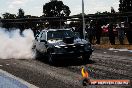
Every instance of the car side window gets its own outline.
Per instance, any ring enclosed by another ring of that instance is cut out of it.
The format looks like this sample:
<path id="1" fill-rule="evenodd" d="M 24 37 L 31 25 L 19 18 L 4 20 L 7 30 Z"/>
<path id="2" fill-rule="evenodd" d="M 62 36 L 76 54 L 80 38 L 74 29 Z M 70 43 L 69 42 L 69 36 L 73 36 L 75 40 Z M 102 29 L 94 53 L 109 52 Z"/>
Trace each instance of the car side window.
<path id="1" fill-rule="evenodd" d="M 41 40 L 46 40 L 46 32 L 42 32 L 40 39 Z"/>
<path id="2" fill-rule="evenodd" d="M 38 42 L 39 41 L 41 36 L 41 34 L 37 34 L 35 38 Z"/>

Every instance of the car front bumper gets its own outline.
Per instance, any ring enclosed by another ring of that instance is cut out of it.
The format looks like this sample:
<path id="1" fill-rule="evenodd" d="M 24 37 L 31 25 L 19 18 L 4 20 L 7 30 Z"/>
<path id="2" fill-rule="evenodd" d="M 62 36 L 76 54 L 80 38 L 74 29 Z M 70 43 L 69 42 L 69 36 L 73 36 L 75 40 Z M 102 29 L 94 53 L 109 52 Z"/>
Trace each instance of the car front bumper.
<path id="1" fill-rule="evenodd" d="M 86 51 L 75 51 L 67 52 L 55 53 L 57 52 L 51 53 L 51 54 L 56 57 L 77 57 L 81 56 L 85 54 L 85 55 L 89 55 L 90 56 L 94 50 L 92 49 L 90 49 Z"/>

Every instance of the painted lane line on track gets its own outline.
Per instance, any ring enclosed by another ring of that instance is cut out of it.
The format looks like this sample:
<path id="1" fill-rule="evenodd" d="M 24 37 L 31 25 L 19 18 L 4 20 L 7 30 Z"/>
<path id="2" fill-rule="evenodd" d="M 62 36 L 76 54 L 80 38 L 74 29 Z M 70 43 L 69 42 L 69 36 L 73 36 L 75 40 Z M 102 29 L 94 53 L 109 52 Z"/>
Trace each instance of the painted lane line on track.
<path id="1" fill-rule="evenodd" d="M 8 86 L 9 84 L 10 86 L 9 88 L 12 88 L 15 86 L 18 86 L 16 87 L 19 88 L 40 88 L 38 87 L 37 87 L 34 85 L 27 82 L 22 79 L 15 76 L 7 72 L 0 69 L 0 80 L 1 84 L 0 82 L 0 88 L 2 87 L 3 88 L 8 88 Z M 11 87 L 11 84 L 13 86 Z M 13 83 L 14 83 L 14 84 L 13 85 Z M 17 84 L 18 84 L 19 85 L 17 85 Z"/>

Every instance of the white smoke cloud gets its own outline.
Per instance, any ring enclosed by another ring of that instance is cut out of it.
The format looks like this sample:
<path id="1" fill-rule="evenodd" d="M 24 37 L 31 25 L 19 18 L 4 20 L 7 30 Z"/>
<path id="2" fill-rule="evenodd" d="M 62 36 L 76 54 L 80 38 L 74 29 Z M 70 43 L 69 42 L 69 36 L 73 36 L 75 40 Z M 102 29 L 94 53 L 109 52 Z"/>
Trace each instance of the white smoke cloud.
<path id="1" fill-rule="evenodd" d="M 25 29 L 25 31 L 23 31 L 23 36 L 20 35 L 20 30 L 18 29 L 13 30 L 9 32 L 10 31 L 6 31 L 6 29 L 0 28 L 0 59 L 9 59 L 13 58 L 18 59 L 29 59 L 33 58 L 32 50 L 32 46 L 34 37 L 33 32 L 32 33 L 31 29 Z"/>

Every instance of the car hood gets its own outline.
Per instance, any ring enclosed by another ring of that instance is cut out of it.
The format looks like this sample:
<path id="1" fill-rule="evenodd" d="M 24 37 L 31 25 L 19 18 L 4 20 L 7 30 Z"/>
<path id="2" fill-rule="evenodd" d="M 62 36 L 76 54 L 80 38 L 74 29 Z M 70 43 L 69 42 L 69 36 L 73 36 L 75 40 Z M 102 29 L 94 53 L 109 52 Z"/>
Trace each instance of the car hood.
<path id="1" fill-rule="evenodd" d="M 85 44 L 89 42 L 83 39 L 81 39 L 77 38 L 79 39 L 74 39 L 74 40 L 72 44 L 68 44 L 64 42 L 62 41 L 64 40 L 59 39 L 61 40 L 56 39 L 48 40 L 48 43 L 53 45 L 56 46 L 63 46 L 70 45 L 81 44 Z"/>

